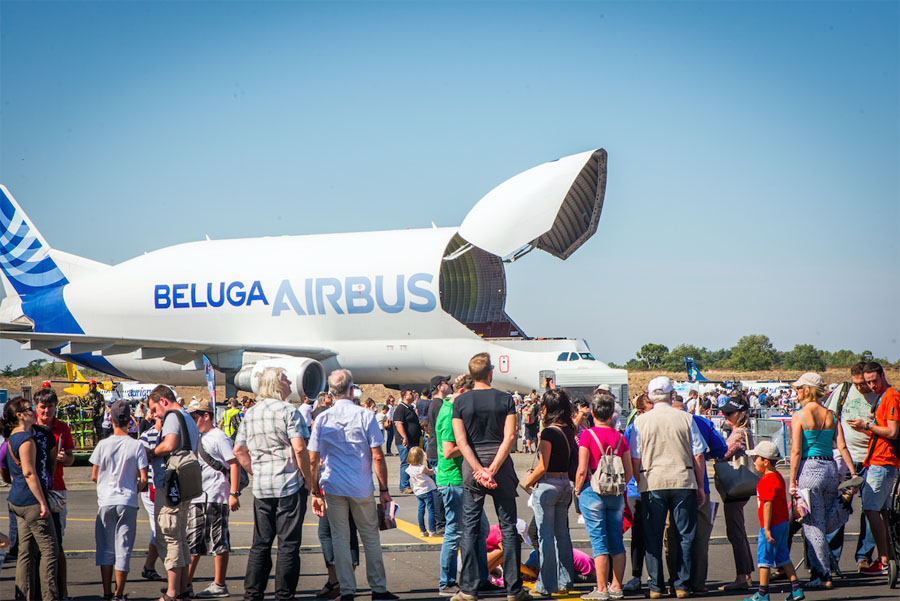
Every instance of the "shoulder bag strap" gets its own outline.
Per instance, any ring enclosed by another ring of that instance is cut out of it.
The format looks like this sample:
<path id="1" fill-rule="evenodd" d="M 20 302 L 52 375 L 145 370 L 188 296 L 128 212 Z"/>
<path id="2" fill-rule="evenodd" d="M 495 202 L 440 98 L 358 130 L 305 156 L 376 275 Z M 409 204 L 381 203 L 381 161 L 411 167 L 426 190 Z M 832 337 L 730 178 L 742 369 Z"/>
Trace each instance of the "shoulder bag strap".
<path id="1" fill-rule="evenodd" d="M 849 393 L 850 388 L 853 384 L 845 382 L 842 387 L 838 400 L 836 408 L 836 415 L 840 418 L 842 414 L 842 409 L 847 397 Z"/>
<path id="2" fill-rule="evenodd" d="M 226 468 L 223 464 L 211 456 L 206 450 L 202 441 L 203 437 L 202 436 L 198 444 L 198 449 L 200 457 L 213 469 L 222 473 L 227 477 L 230 476 L 230 469 Z"/>
<path id="3" fill-rule="evenodd" d="M 564 440 L 566 441 L 568 453 L 571 458 L 571 444 L 568 440 L 566 435 L 564 431 L 562 428 L 556 425 L 551 425 L 550 428 L 553 428 L 559 431 Z"/>

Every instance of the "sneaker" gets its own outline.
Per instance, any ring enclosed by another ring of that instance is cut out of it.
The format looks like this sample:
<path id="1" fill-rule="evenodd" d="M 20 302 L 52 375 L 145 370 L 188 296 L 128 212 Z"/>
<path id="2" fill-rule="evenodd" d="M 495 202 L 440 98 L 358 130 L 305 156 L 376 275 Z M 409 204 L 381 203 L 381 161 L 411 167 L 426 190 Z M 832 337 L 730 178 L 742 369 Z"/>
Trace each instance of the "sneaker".
<path id="1" fill-rule="evenodd" d="M 862 573 L 862 570 L 869 567 L 871 565 L 869 561 L 866 559 L 862 559 L 858 561 L 857 568 L 858 573 Z"/>
<path id="2" fill-rule="evenodd" d="M 459 585 L 453 584 L 446 587 L 439 589 L 438 594 L 443 597 L 453 597 L 460 592 Z"/>
<path id="3" fill-rule="evenodd" d="M 231 596 L 226 585 L 220 585 L 214 582 L 197 594 L 197 598 L 221 598 Z"/>
<path id="4" fill-rule="evenodd" d="M 762 594 L 757 590 L 752 597 L 744 599 L 744 601 L 770 601 L 770 598 L 768 594 Z"/>
<path id="5" fill-rule="evenodd" d="M 806 589 L 810 589 L 814 590 L 821 589 L 825 589 L 825 584 L 819 577 L 809 580 L 805 586 Z"/>
<path id="6" fill-rule="evenodd" d="M 649 598 L 652 599 L 662 599 L 667 596 L 667 593 L 666 593 L 659 591 L 655 591 L 651 590 L 649 594 Z"/>
<path id="7" fill-rule="evenodd" d="M 624 590 L 615 590 L 609 589 L 609 599 L 616 601 L 624 599 Z"/>
<path id="8" fill-rule="evenodd" d="M 524 588 L 514 595 L 507 595 L 507 601 L 533 601 L 533 598 L 530 593 L 527 589 Z"/>
<path id="9" fill-rule="evenodd" d="M 623 590 L 627 592 L 636 592 L 641 590 L 641 581 L 638 577 L 634 577 L 623 585 Z"/>
<path id="10" fill-rule="evenodd" d="M 594 587 L 590 592 L 583 595 L 582 594 L 580 598 L 585 601 L 606 601 L 610 599 L 610 595 L 608 591 L 600 591 Z"/>
<path id="11" fill-rule="evenodd" d="M 422 537 L 426 537 L 430 536 L 430 532 L 429 534 L 428 532 L 423 530 L 424 531 L 420 531 L 420 536 Z"/>
<path id="12" fill-rule="evenodd" d="M 690 592 L 686 590 L 675 589 L 675 594 L 676 598 L 681 599 L 686 599 L 690 597 Z"/>
<path id="13" fill-rule="evenodd" d="M 859 574 L 871 576 L 874 575 L 878 575 L 878 576 L 887 574 L 887 568 L 880 560 L 874 562 L 868 566 L 859 570 Z"/>
<path id="14" fill-rule="evenodd" d="M 478 596 L 468 594 L 464 592 L 460 591 L 455 595 L 451 598 L 451 601 L 478 601 Z"/>
<path id="15" fill-rule="evenodd" d="M 806 598 L 804 592 L 802 588 L 798 588 L 796 591 L 792 590 L 785 599 L 785 601 L 802 601 Z"/>
<path id="16" fill-rule="evenodd" d="M 388 591 L 381 592 L 372 592 L 371 596 L 374 601 L 395 601 L 400 600 L 398 596 Z"/>

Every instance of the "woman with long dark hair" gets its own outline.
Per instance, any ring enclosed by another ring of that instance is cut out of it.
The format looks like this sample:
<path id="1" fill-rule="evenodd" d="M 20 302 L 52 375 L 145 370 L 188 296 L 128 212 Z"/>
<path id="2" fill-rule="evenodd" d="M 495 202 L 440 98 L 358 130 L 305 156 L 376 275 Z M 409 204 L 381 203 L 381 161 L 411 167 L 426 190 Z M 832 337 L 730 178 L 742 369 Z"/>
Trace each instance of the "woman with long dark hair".
<path id="1" fill-rule="evenodd" d="M 12 481 L 8 499 L 9 508 L 16 516 L 18 530 L 19 550 L 16 571 L 16 586 L 26 599 L 37 599 L 37 591 L 31 591 L 31 577 L 37 558 L 32 557 L 33 540 L 40 552 L 39 571 L 42 584 L 42 597 L 44 601 L 54 601 L 58 599 L 57 576 L 58 546 L 55 528 L 39 474 L 40 465 L 47 460 L 41 456 L 44 452 L 40 445 L 36 444 L 32 433 L 36 418 L 33 405 L 21 397 L 6 403 L 0 423 L 0 432 L 8 441 L 9 460 L 8 465 Z"/>
<path id="2" fill-rule="evenodd" d="M 540 571 L 534 590 L 537 594 L 545 596 L 558 592 L 565 592 L 574 588 L 574 567 L 572 545 L 568 522 L 568 508 L 572 497 L 573 457 L 577 457 L 577 451 L 570 399 L 565 391 L 558 389 L 551 389 L 542 396 L 542 421 L 544 428 L 540 436 L 539 445 L 540 461 L 523 486 L 532 493 L 535 517 L 539 533 Z"/>

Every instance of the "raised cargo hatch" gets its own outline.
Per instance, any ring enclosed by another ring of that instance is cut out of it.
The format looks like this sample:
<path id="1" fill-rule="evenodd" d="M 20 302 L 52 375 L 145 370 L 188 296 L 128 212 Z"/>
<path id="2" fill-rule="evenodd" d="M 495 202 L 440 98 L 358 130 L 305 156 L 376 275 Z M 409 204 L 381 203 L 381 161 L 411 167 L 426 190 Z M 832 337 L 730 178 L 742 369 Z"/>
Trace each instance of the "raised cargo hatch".
<path id="1" fill-rule="evenodd" d="M 504 259 L 515 253 L 517 257 L 533 248 L 539 248 L 561 259 L 565 260 L 596 232 L 604 200 L 607 171 L 607 153 L 603 148 L 561 158 L 555 161 L 539 165 L 507 180 L 489 192 L 469 212 L 459 229 L 459 234 L 466 242 Z"/>

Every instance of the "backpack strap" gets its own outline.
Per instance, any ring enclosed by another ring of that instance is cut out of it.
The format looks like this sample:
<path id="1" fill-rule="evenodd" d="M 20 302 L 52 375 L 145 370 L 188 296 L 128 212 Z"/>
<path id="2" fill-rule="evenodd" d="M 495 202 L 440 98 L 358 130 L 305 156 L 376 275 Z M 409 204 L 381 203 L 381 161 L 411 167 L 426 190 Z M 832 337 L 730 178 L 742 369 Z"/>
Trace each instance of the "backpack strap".
<path id="1" fill-rule="evenodd" d="M 190 444 L 190 436 L 186 425 L 186 421 L 181 410 L 175 410 L 169 413 L 175 413 L 180 425 L 181 450 L 192 451 Z M 199 447 L 199 440 L 198 445 Z"/>

